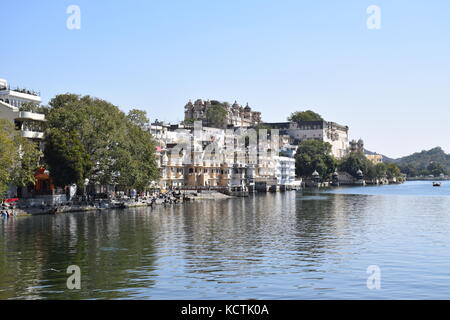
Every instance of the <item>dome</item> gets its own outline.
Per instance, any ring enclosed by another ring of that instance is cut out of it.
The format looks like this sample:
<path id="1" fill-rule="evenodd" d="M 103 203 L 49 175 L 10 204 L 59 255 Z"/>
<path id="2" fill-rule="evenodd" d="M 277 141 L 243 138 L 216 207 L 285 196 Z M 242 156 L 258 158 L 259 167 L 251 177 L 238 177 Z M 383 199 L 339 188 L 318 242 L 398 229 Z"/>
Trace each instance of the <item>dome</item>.
<path id="1" fill-rule="evenodd" d="M 249 106 L 247 102 L 245 109 L 244 107 L 244 111 L 249 112 L 251 112 L 251 108 Z"/>
<path id="2" fill-rule="evenodd" d="M 358 176 L 362 176 L 363 174 L 363 173 L 360 168 L 356 173 Z"/>
<path id="3" fill-rule="evenodd" d="M 237 103 L 236 99 L 232 106 L 234 108 L 238 108 L 241 106 Z"/>
<path id="4" fill-rule="evenodd" d="M 319 176 L 319 173 L 315 170 L 312 174 L 313 177 L 315 177 Z"/>

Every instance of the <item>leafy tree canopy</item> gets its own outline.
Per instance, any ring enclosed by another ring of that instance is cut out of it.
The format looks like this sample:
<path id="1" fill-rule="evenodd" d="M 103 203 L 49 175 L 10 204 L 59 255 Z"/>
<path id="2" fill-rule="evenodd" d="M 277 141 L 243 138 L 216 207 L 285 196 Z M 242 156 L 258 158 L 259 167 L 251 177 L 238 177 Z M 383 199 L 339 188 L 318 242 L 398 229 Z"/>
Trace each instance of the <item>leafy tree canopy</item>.
<path id="1" fill-rule="evenodd" d="M 20 136 L 19 131 L 15 130 L 14 125 L 10 122 L 0 118 L 0 198 L 4 196 L 7 190 L 9 185 L 24 186 L 35 183 L 35 179 L 34 175 L 39 164 L 40 152 L 34 143 Z"/>
<path id="2" fill-rule="evenodd" d="M 212 104 L 208 109 L 206 113 L 206 115 L 207 125 L 210 126 L 215 127 L 222 128 L 226 126 L 226 123 L 227 111 L 223 104 Z"/>
<path id="3" fill-rule="evenodd" d="M 296 164 L 296 174 L 299 176 L 310 176 L 315 170 L 324 178 L 328 176 L 334 172 L 337 164 L 336 159 L 332 156 L 331 151 L 332 146 L 327 142 L 316 140 L 307 140 L 300 143 L 295 156 Z"/>
<path id="4" fill-rule="evenodd" d="M 54 179 L 61 185 L 76 183 L 78 184 L 86 179 L 93 183 L 119 185 L 126 188 L 136 188 L 142 190 L 158 175 L 155 152 L 155 145 L 150 134 L 142 128 L 141 124 L 148 122 L 144 112 L 133 111 L 127 116 L 115 106 L 106 101 L 88 96 L 80 96 L 72 94 L 57 95 L 50 102 L 50 108 L 47 118 L 49 128 L 46 142 L 52 147 L 45 154 L 45 160 Z M 56 174 L 61 175 L 65 173 L 66 178 L 57 178 Z"/>
<path id="5" fill-rule="evenodd" d="M 131 109 L 126 117 L 134 124 L 142 128 L 147 128 L 150 123 L 149 118 L 148 120 L 146 111 L 135 109 Z"/>
<path id="6" fill-rule="evenodd" d="M 309 110 L 305 111 L 300 111 L 294 112 L 288 117 L 288 121 L 296 122 L 303 121 L 322 121 L 324 120 L 321 115 L 313 111 Z"/>
<path id="7" fill-rule="evenodd" d="M 339 170 L 346 172 L 352 175 L 352 176 L 357 177 L 358 170 L 362 171 L 365 178 L 372 180 L 374 179 L 389 178 L 389 179 L 401 177 L 401 172 L 399 168 L 394 164 L 389 164 L 381 163 L 375 164 L 368 160 L 364 153 L 360 152 L 355 152 L 349 154 L 340 161 L 338 165 Z"/>

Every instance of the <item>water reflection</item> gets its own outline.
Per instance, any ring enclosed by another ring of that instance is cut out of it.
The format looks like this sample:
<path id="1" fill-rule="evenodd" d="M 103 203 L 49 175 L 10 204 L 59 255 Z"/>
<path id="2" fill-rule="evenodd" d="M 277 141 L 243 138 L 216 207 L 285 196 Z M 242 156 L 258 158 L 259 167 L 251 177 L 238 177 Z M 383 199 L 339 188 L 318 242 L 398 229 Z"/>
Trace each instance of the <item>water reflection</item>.
<path id="1" fill-rule="evenodd" d="M 320 298 L 418 298 L 425 297 L 442 298 L 449 289 L 445 265 L 450 258 L 449 241 L 450 213 L 446 209 L 450 204 L 450 197 L 413 197 L 359 194 L 343 194 L 315 191 L 278 193 L 228 200 L 204 201 L 166 207 L 70 214 L 13 219 L 0 224 L 0 298 L 64 299 L 117 298 L 177 299 Z M 371 291 L 366 288 L 366 268 L 372 264 L 380 265 L 383 273 L 383 291 Z M 82 274 L 82 289 L 77 291 L 66 290 L 67 267 L 73 264 L 80 266 Z M 423 288 L 423 292 L 417 292 L 417 287 Z"/>
<path id="2" fill-rule="evenodd" d="M 155 280 L 150 276 L 155 269 L 154 265 L 156 260 L 153 233 L 153 225 L 148 223 L 147 215 L 134 212 L 127 212 L 109 211 L 111 212 L 59 215 L 54 217 L 43 216 L 10 220 L 2 225 L 2 237 L 0 243 L 1 256 L 0 261 L 0 299 L 15 298 L 83 299 L 100 297 L 107 298 L 121 298 L 129 296 L 132 292 L 117 290 L 124 288 L 151 287 Z M 82 291 L 71 291 L 66 289 L 66 270 L 69 265 L 79 265 L 82 273 Z"/>

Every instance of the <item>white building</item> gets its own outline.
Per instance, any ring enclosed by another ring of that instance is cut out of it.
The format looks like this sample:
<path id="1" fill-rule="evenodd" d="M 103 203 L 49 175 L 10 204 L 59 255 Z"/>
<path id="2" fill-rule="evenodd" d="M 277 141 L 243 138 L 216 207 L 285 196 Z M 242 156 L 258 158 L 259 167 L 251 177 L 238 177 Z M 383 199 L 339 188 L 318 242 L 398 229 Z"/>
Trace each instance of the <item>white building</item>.
<path id="1" fill-rule="evenodd" d="M 265 123 L 271 127 L 280 130 L 280 134 L 287 134 L 294 140 L 296 144 L 306 140 L 317 140 L 330 143 L 332 147 L 332 154 L 339 159 L 345 157 L 349 151 L 349 140 L 348 135 L 349 127 L 340 125 L 334 122 L 320 121 L 301 121 L 297 122 Z"/>
<path id="2" fill-rule="evenodd" d="M 45 115 L 43 114 L 22 110 L 24 103 L 31 103 L 37 105 L 41 104 L 41 99 L 39 95 L 33 91 L 22 89 L 16 89 L 12 90 L 6 80 L 0 78 L 0 119 L 5 119 L 12 122 L 20 133 L 22 137 L 29 139 L 37 144 L 42 151 L 43 145 L 42 140 L 44 136 L 43 129 L 43 124 L 45 121 Z M 8 196 L 18 196 L 21 198 L 29 195 L 31 190 L 43 192 L 47 192 L 51 189 L 47 173 L 43 171 L 36 174 L 36 184 L 32 186 L 15 188 L 17 187 L 11 185 L 8 191 Z"/>
<path id="3" fill-rule="evenodd" d="M 24 103 L 32 103 L 37 105 L 41 103 L 41 98 L 37 93 L 27 90 L 21 89 L 11 90 L 6 80 L 0 78 L 0 119 L 6 119 L 13 122 L 23 137 L 39 141 L 43 139 L 43 135 L 42 124 L 45 120 L 45 115 L 28 111 L 21 111 L 21 108 Z"/>
<path id="4" fill-rule="evenodd" d="M 196 125 L 190 127 L 164 126 L 152 124 L 151 130 L 158 143 L 157 152 L 160 157 L 160 166 L 161 178 L 160 185 L 163 189 L 181 187 L 207 187 L 228 188 L 235 190 L 255 189 L 257 185 L 262 186 L 259 190 L 273 188 L 280 183 L 288 187 L 295 179 L 295 159 L 287 157 L 278 157 L 278 152 L 274 150 L 278 144 L 269 139 L 263 143 L 259 141 L 256 145 L 245 145 L 247 130 L 242 128 L 238 130 L 203 127 L 199 121 Z M 277 169 L 279 173 L 279 182 L 277 178 Z M 278 136 L 273 138 L 278 140 Z"/>
<path id="5" fill-rule="evenodd" d="M 295 182 L 295 160 L 294 158 L 286 157 L 282 157 L 278 156 L 280 157 L 275 157 L 276 161 L 276 172 L 275 174 L 277 178 L 277 184 L 281 187 L 290 187 L 294 186 Z"/>

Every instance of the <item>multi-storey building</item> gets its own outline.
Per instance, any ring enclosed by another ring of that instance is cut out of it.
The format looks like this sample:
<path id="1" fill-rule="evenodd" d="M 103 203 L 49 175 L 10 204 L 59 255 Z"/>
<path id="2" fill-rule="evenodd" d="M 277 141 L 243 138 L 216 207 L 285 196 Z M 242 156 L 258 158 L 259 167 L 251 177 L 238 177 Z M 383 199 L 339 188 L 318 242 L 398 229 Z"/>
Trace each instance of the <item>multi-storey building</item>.
<path id="1" fill-rule="evenodd" d="M 38 105 L 42 102 L 39 94 L 33 91 L 24 89 L 11 89 L 7 81 L 0 78 L 0 119 L 5 119 L 12 122 L 20 133 L 22 137 L 29 139 L 37 144 L 42 151 L 43 145 L 42 140 L 44 136 L 43 129 L 43 125 L 45 121 L 45 115 L 27 110 L 33 110 L 30 108 L 25 108 L 24 104 L 29 103 L 33 105 Z M 31 185 L 26 188 L 11 186 L 8 192 L 9 196 L 29 197 L 38 194 L 46 194 L 52 191 L 53 187 L 47 171 L 41 168 L 35 175 L 36 183 L 33 187 Z"/>
<path id="2" fill-rule="evenodd" d="M 22 106 L 26 103 L 31 103 L 37 105 L 41 103 L 41 99 L 38 93 L 29 90 L 21 89 L 11 89 L 7 81 L 3 79 L 0 79 L 0 119 L 6 119 L 14 123 L 17 129 L 20 130 L 22 136 L 38 142 L 43 139 L 43 130 L 42 125 L 45 120 L 45 115 L 29 111 L 23 111 Z"/>
<path id="3" fill-rule="evenodd" d="M 213 187 L 218 188 L 224 188 L 235 191 L 276 188 L 277 184 L 287 186 L 295 180 L 295 161 L 287 157 L 279 157 L 271 141 L 258 141 L 257 145 L 249 145 L 245 138 L 249 129 L 233 130 L 198 126 L 199 122 L 192 127 L 174 126 L 167 126 L 165 131 L 161 125 L 151 125 L 159 142 L 157 150 L 160 156 L 160 163 L 161 177 L 160 184 L 163 189 L 182 187 L 193 188 Z"/>
<path id="4" fill-rule="evenodd" d="M 277 184 L 282 188 L 288 188 L 295 185 L 295 159 L 288 157 L 276 157 L 276 170 Z"/>
<path id="5" fill-rule="evenodd" d="M 299 121 L 297 122 L 265 123 L 265 124 L 273 128 L 280 130 L 280 134 L 287 134 L 294 140 L 296 144 L 306 140 L 317 140 L 330 143 L 332 147 L 332 154 L 338 159 L 343 157 L 348 153 L 349 145 L 348 133 L 349 127 L 340 125 L 334 122 L 320 121 Z"/>
<path id="6" fill-rule="evenodd" d="M 247 104 L 244 108 L 235 101 L 231 106 L 226 103 L 220 104 L 225 108 L 226 112 L 226 119 L 225 123 L 227 126 L 242 127 L 248 127 L 258 125 L 261 121 L 261 112 L 252 111 L 251 107 Z M 185 121 L 202 120 L 205 125 L 209 125 L 208 122 L 207 115 L 208 109 L 215 105 L 209 100 L 205 101 L 198 99 L 193 104 L 190 100 L 185 106 Z"/>

